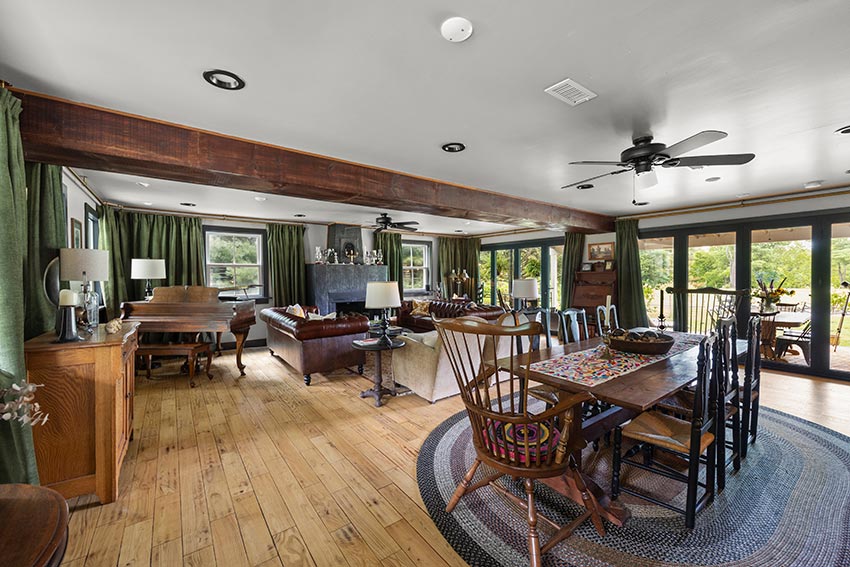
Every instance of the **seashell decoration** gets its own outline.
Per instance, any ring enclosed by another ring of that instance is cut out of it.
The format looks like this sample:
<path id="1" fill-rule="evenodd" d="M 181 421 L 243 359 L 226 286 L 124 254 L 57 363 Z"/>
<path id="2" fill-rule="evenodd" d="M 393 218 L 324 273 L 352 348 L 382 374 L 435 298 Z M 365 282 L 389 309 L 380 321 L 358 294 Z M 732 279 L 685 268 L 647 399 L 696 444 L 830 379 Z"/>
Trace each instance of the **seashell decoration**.
<path id="1" fill-rule="evenodd" d="M 107 334 L 115 334 L 121 331 L 122 327 L 122 322 L 120 318 L 115 318 L 106 323 L 105 328 Z"/>

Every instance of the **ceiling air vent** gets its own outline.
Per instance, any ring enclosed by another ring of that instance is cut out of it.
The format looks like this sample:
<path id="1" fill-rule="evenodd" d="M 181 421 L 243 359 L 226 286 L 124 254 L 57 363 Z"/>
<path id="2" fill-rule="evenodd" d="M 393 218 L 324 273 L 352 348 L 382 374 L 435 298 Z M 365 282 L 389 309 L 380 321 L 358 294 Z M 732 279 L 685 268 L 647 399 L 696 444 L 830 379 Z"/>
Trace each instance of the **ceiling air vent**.
<path id="1" fill-rule="evenodd" d="M 573 80 L 568 78 L 560 82 L 545 89 L 545 92 L 562 101 L 572 106 L 576 106 L 594 98 L 598 95 Z"/>

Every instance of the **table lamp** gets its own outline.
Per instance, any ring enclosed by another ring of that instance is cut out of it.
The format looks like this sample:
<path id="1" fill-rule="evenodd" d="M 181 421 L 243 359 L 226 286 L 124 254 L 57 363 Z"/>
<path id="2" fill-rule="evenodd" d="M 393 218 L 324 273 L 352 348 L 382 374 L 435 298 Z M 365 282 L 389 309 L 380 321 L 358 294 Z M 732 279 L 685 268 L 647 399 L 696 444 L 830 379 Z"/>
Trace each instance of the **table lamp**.
<path id="1" fill-rule="evenodd" d="M 512 283 L 513 298 L 522 300 L 522 307 L 527 308 L 529 300 L 538 300 L 539 296 L 538 283 L 536 279 L 530 278 L 525 278 L 521 279 L 514 279 Z"/>
<path id="2" fill-rule="evenodd" d="M 71 282 L 82 281 L 83 304 L 86 316 L 87 330 L 92 331 L 99 323 L 99 310 L 100 304 L 99 295 L 92 287 L 90 283 L 100 281 L 109 281 L 109 251 L 78 248 L 62 248 L 59 255 L 60 271 L 60 280 Z"/>
<path id="3" fill-rule="evenodd" d="M 392 344 L 391 338 L 387 334 L 388 326 L 387 309 L 400 307 L 401 303 L 399 291 L 398 282 L 394 281 L 386 282 L 367 282 L 365 306 L 366 309 L 381 309 L 380 342 L 388 346 Z"/>
<path id="4" fill-rule="evenodd" d="M 160 280 L 166 277 L 165 259 L 139 259 L 135 258 L 131 260 L 131 279 L 136 280 L 146 280 L 145 293 L 145 298 L 148 299 L 152 296 L 153 290 L 151 280 Z"/>

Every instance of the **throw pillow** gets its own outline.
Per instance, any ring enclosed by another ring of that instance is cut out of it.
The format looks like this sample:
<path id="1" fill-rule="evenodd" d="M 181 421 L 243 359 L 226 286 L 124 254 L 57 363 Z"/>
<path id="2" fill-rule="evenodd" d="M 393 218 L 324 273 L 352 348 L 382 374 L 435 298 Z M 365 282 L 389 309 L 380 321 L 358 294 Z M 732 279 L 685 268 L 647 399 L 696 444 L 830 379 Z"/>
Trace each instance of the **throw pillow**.
<path id="1" fill-rule="evenodd" d="M 413 308 L 410 315 L 416 315 L 429 316 L 430 300 L 419 300 L 413 299 L 412 302 Z"/>
<path id="2" fill-rule="evenodd" d="M 296 304 L 286 307 L 286 313 L 294 315 L 303 318 L 306 316 L 304 310 L 300 304 Z"/>
<path id="3" fill-rule="evenodd" d="M 331 320 L 336 319 L 336 312 L 332 312 L 323 316 L 318 314 L 312 313 L 307 313 L 307 318 L 309 321 L 318 320 Z"/>

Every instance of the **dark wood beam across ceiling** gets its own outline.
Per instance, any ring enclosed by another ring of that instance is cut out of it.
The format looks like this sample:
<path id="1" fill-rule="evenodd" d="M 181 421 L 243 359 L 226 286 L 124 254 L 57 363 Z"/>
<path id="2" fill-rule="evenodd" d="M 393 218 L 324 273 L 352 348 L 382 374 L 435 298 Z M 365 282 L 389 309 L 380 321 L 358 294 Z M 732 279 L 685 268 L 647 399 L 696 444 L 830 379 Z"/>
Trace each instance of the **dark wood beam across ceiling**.
<path id="1" fill-rule="evenodd" d="M 11 89 L 22 100 L 21 131 L 26 159 L 59 165 L 246 190 L 317 200 L 335 202 L 543 229 L 593 233 L 613 231 L 613 217 L 363 165 L 128 114 L 18 89 Z"/>

